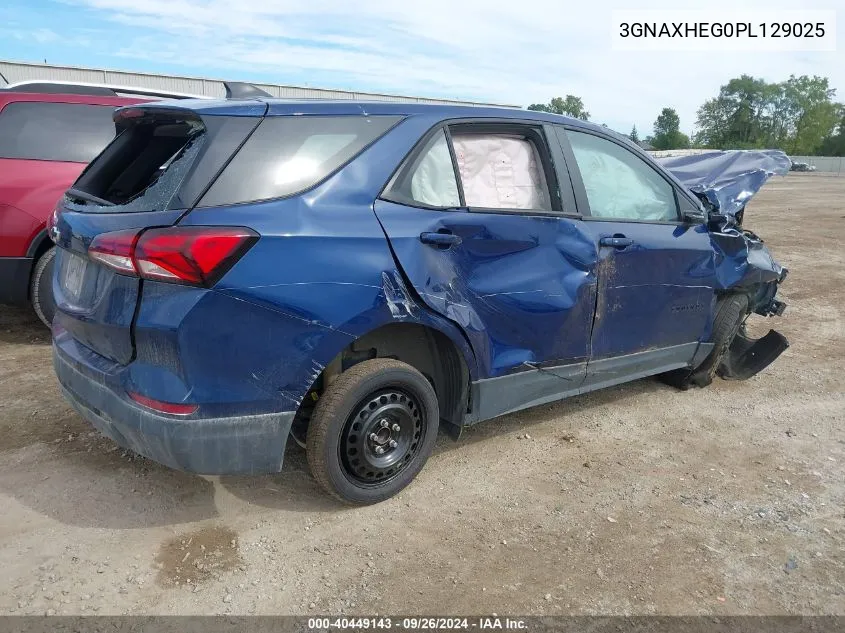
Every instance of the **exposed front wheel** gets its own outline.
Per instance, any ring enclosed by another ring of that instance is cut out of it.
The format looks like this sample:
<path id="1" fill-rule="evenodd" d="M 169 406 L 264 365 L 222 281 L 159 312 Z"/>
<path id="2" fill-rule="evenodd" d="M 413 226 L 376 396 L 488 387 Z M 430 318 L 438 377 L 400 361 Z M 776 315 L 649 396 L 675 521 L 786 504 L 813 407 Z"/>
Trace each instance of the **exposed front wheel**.
<path id="1" fill-rule="evenodd" d="M 439 418 L 437 398 L 432 386 L 422 374 L 408 364 L 390 359 L 373 359 L 357 364 L 336 378 L 324 392 L 317 403 L 308 428 L 306 445 L 308 462 L 312 473 L 321 486 L 338 499 L 348 503 L 369 504 L 387 499 L 406 487 L 420 471 L 430 455 L 436 440 Z"/>
<path id="2" fill-rule="evenodd" d="M 33 308 L 40 320 L 50 328 L 56 309 L 52 288 L 52 275 L 54 264 L 55 250 L 54 246 L 44 253 L 37 261 L 34 266 L 30 282 L 30 297 Z"/>
<path id="3" fill-rule="evenodd" d="M 682 389 L 686 389 L 691 386 L 705 387 L 711 383 L 727 354 L 731 344 L 739 331 L 748 312 L 748 299 L 746 295 L 725 295 L 719 299 L 716 305 L 711 340 L 714 345 L 710 353 L 701 364 L 694 368 L 671 371 L 661 375 L 664 382 Z"/>

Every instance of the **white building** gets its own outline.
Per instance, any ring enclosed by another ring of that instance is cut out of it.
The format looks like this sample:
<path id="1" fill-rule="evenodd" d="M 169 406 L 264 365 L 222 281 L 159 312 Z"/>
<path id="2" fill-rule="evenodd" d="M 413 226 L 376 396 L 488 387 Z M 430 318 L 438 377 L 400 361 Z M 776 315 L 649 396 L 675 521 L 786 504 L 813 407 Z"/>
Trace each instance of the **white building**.
<path id="1" fill-rule="evenodd" d="M 0 86 L 25 81 L 36 80 L 62 82 L 77 82 L 141 88 L 202 96 L 223 98 L 225 94 L 222 80 L 197 77 L 165 75 L 124 71 L 8 61 L 0 60 Z M 257 87 L 277 97 L 289 99 L 319 99 L 352 100 L 477 105 L 505 105 L 410 96 L 326 89 L 279 84 L 253 83 Z M 230 81 L 239 81 L 237 76 L 225 78 Z"/>

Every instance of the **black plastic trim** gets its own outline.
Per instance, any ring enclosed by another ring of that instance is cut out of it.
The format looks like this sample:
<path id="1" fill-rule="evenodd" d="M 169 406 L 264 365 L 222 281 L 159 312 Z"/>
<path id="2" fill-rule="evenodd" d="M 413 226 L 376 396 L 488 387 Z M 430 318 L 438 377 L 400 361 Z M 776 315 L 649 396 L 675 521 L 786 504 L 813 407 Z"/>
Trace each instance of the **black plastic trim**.
<path id="1" fill-rule="evenodd" d="M 0 304 L 13 305 L 26 305 L 29 295 L 29 281 L 34 262 L 33 258 L 0 257 Z"/>
<path id="2" fill-rule="evenodd" d="M 578 362 L 552 367 L 540 367 L 525 365 L 531 369 L 503 376 L 475 381 L 471 385 L 473 409 L 464 419 L 464 425 L 470 425 L 502 415 L 645 377 L 684 367 L 689 367 L 703 346 L 713 344 L 702 344 L 696 341 L 688 343 L 609 358 Z"/>

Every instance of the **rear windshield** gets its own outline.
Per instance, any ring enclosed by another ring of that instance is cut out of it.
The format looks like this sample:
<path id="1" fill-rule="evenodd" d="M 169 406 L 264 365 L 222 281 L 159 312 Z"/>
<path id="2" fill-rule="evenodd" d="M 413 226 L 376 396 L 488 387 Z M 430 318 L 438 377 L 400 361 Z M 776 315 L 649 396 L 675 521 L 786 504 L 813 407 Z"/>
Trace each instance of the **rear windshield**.
<path id="1" fill-rule="evenodd" d="M 115 128 L 112 118 L 114 108 L 110 106 L 38 102 L 15 102 L 7 105 L 0 113 L 0 158 L 41 160 L 88 163 L 115 137 Z"/>
<path id="2" fill-rule="evenodd" d="M 140 212 L 165 210 L 178 191 L 190 168 L 196 159 L 206 139 L 205 128 L 201 120 L 193 115 L 157 115 L 150 112 L 137 120 L 130 120 L 122 124 L 123 128 L 114 140 L 90 165 L 66 195 L 68 206 L 86 212 Z"/>
<path id="3" fill-rule="evenodd" d="M 264 119 L 241 150 L 237 154 L 202 199 L 199 206 L 206 207 L 278 198 L 292 195 L 314 186 L 348 162 L 397 123 L 400 117 L 386 116 L 369 117 L 363 116 L 278 116 Z"/>

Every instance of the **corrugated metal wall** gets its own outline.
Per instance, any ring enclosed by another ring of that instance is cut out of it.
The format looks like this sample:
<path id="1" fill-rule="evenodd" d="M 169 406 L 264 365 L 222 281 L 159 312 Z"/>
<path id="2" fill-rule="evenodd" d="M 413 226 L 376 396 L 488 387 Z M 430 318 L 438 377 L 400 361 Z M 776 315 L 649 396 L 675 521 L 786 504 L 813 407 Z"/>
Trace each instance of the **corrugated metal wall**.
<path id="1" fill-rule="evenodd" d="M 166 91 L 221 98 L 225 95 L 223 83 L 219 80 L 191 77 L 172 76 L 99 69 L 15 62 L 0 60 L 0 72 L 9 83 L 32 80 L 67 81 L 114 85 Z M 484 105 L 503 105 L 385 94 L 331 90 L 275 84 L 254 84 L 260 88 L 277 97 L 291 99 L 332 99 L 455 104 Z"/>

